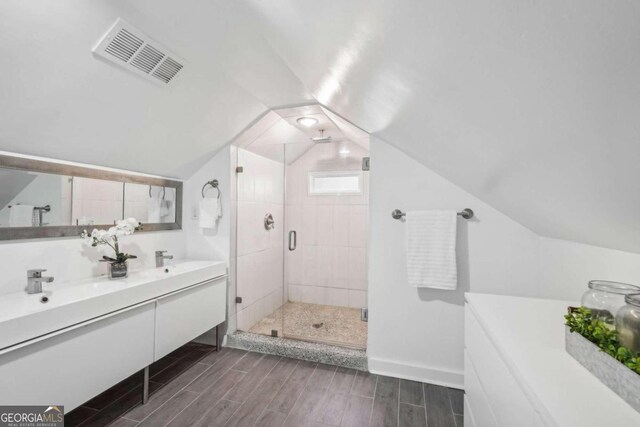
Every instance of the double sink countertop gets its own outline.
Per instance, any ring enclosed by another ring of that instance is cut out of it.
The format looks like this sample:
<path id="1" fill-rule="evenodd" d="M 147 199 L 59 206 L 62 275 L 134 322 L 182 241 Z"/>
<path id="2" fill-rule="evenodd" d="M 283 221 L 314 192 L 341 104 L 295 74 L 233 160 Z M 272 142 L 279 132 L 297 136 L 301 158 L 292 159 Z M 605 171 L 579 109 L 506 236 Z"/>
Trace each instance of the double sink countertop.
<path id="1" fill-rule="evenodd" d="M 43 293 L 35 294 L 28 294 L 24 291 L 5 294 L 0 297 L 0 353 L 26 341 L 135 305 L 187 287 L 226 275 L 226 263 L 222 261 L 185 260 L 173 260 L 170 265 L 130 272 L 128 278 L 111 280 L 104 276 L 74 281 L 45 284 Z M 43 296 L 49 300 L 45 303 L 41 301 Z"/>

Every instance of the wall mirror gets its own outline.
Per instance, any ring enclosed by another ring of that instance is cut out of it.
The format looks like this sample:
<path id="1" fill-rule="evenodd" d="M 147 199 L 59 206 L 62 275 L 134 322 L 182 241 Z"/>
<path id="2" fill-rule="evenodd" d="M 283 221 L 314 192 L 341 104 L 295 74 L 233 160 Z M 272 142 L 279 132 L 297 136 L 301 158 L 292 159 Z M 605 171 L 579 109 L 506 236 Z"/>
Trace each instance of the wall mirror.
<path id="1" fill-rule="evenodd" d="M 45 161 L 5 155 L 0 155 L 0 240 L 77 236 L 85 229 L 106 228 L 123 218 L 134 217 L 143 223 L 143 231 L 152 231 L 181 229 L 182 197 L 182 182 L 178 181 Z"/>

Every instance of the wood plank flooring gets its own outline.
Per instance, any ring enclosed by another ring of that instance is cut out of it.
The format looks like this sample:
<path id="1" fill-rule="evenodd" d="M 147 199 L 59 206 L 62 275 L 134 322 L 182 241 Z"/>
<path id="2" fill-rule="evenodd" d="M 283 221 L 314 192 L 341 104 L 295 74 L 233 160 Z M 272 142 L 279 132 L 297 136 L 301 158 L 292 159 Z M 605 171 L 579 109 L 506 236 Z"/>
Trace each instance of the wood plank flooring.
<path id="1" fill-rule="evenodd" d="M 329 426 L 436 427 L 463 427 L 463 391 L 362 372 L 344 368 L 226 348 L 216 353 L 212 347 L 189 343 L 152 365 L 149 403 L 141 406 L 141 376 L 137 374 L 121 382 L 68 414 L 65 418 L 66 426 L 152 426 L 190 427 L 195 426 L 258 427 L 283 426 L 299 427 L 310 426 L 325 427 Z"/>

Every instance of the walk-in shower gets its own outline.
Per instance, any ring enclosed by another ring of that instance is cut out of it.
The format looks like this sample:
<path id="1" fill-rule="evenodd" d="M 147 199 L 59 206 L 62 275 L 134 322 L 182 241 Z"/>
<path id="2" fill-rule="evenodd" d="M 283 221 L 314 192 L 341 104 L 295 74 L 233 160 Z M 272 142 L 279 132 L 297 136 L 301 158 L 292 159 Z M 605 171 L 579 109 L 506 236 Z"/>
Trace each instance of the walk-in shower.
<path id="1" fill-rule="evenodd" d="M 242 331 L 366 349 L 367 333 L 367 255 L 369 180 L 368 171 L 369 139 L 366 133 L 319 105 L 270 111 L 237 139 L 234 145 L 234 154 L 237 189 L 236 206 L 236 259 L 237 328 Z"/>

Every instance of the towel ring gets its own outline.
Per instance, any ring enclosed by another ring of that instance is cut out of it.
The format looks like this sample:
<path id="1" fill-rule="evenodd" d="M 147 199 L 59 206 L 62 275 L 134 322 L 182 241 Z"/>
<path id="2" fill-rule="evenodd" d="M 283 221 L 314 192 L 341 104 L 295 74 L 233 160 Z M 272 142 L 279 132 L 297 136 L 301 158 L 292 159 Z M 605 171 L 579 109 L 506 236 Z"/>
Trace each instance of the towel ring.
<path id="1" fill-rule="evenodd" d="M 205 198 L 205 190 L 207 186 L 208 185 L 209 185 L 214 188 L 218 191 L 217 198 L 219 199 L 221 195 L 220 188 L 219 190 L 218 185 L 219 183 L 217 179 L 213 179 L 212 181 L 209 181 L 204 184 L 201 191 L 202 198 Z"/>

